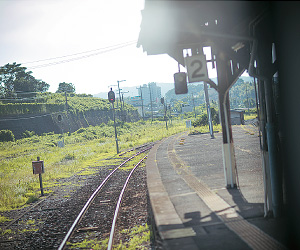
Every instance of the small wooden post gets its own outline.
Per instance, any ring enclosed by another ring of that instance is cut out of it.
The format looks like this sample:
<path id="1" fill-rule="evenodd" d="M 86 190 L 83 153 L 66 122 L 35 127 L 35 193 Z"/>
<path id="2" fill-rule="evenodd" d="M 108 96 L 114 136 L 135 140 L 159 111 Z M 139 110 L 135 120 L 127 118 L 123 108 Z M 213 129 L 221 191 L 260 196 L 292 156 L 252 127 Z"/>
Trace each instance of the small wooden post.
<path id="1" fill-rule="evenodd" d="M 40 157 L 37 157 L 37 161 L 33 161 L 32 164 L 33 170 L 33 174 L 39 174 L 40 187 L 41 191 L 41 196 L 44 196 L 42 181 L 42 173 L 44 173 L 44 165 L 43 161 L 40 161 Z"/>
<path id="2" fill-rule="evenodd" d="M 42 181 L 42 175 L 40 172 L 39 175 L 40 186 L 41 192 L 41 196 L 44 196 L 43 188 Z M 40 157 L 37 157 L 37 161 L 40 161 Z"/>

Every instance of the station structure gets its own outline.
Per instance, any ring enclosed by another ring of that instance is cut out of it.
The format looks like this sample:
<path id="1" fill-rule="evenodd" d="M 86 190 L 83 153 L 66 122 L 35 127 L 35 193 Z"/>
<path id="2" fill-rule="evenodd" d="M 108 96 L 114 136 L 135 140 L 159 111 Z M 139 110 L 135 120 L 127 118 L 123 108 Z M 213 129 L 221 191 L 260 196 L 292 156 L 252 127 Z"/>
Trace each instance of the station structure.
<path id="1" fill-rule="evenodd" d="M 229 90 L 246 70 L 253 78 L 258 94 L 258 109 L 260 148 L 263 171 L 265 199 L 264 204 L 264 212 L 266 217 L 280 218 L 284 214 L 288 216 L 290 239 L 293 245 L 300 247 L 300 219 L 299 215 L 300 201 L 299 197 L 300 187 L 300 119 L 297 113 L 300 106 L 300 89 L 298 70 L 300 55 L 299 45 L 300 41 L 300 2 L 264 1 L 161 1 L 145 0 L 145 6 L 142 12 L 142 19 L 137 48 L 142 46 L 147 55 L 167 54 L 175 60 L 183 67 L 187 67 L 187 57 L 203 56 L 203 47 L 210 47 L 212 58 L 206 58 L 206 63 L 216 67 L 218 80 L 217 84 L 207 77 L 204 81 L 218 92 L 221 126 L 222 124 L 222 142 L 223 162 L 225 177 L 225 186 L 229 189 L 237 188 L 237 172 L 239 167 L 236 163 L 230 116 Z M 195 73 L 200 72 L 200 64 Z"/>

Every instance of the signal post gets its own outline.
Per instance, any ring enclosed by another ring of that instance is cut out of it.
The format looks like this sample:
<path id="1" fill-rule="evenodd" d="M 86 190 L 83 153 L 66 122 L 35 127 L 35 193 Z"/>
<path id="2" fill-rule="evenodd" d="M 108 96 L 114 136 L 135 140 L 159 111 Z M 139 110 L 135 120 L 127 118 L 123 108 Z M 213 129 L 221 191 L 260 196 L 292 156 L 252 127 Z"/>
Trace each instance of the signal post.
<path id="1" fill-rule="evenodd" d="M 119 154 L 119 150 L 118 143 L 117 133 L 115 119 L 115 110 L 114 106 L 115 98 L 115 94 L 112 90 L 112 87 L 111 89 L 108 93 L 108 99 L 111 104 L 112 104 L 113 112 L 114 129 L 115 131 L 115 138 L 116 144 L 117 154 Z"/>

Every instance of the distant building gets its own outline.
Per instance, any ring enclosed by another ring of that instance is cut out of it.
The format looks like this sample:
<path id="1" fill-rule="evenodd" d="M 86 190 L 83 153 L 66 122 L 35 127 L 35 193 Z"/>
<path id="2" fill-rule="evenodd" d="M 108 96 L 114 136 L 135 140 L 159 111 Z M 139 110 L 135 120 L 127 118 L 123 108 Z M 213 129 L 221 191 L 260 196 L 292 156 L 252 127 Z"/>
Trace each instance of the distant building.
<path id="1" fill-rule="evenodd" d="M 231 124 L 234 125 L 243 125 L 245 124 L 244 119 L 244 112 L 246 111 L 242 110 L 230 110 Z"/>
<path id="2" fill-rule="evenodd" d="M 142 101 L 140 97 L 141 96 L 132 96 L 134 97 L 130 97 L 130 104 L 135 107 L 142 106 Z"/>
<path id="3" fill-rule="evenodd" d="M 188 112 L 192 112 L 193 110 L 193 106 L 187 105 L 182 105 L 182 113 Z"/>
<path id="4" fill-rule="evenodd" d="M 157 86 L 156 83 L 152 82 L 153 83 L 145 84 L 138 89 L 138 95 L 143 97 L 143 105 L 149 105 L 150 103 L 150 92 L 151 90 L 151 95 L 152 103 L 159 103 L 161 98 L 161 87 Z"/>

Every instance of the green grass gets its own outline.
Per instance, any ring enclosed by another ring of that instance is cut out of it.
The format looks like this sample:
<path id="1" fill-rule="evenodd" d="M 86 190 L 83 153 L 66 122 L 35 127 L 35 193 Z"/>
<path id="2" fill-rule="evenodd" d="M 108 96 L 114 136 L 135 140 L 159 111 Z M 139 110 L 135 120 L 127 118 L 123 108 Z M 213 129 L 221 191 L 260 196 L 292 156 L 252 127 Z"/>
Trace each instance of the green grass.
<path id="1" fill-rule="evenodd" d="M 7 222 L 7 221 L 11 221 L 12 220 L 4 216 L 2 216 L 0 214 L 0 223 Z"/>
<path id="2" fill-rule="evenodd" d="M 255 119 L 257 116 L 257 114 L 244 114 L 244 120 L 246 120 Z"/>
<path id="3" fill-rule="evenodd" d="M 147 224 L 143 225 L 145 226 L 140 225 L 130 229 L 124 230 L 120 233 L 126 234 L 130 236 L 130 240 L 128 243 L 124 244 L 122 242 L 114 248 L 117 249 L 133 249 L 131 250 L 140 249 L 145 249 L 144 244 L 151 241 L 150 240 L 151 231 Z"/>
<path id="4" fill-rule="evenodd" d="M 2 236 L 6 234 L 11 234 L 14 232 L 10 229 L 8 229 L 4 230 L 0 228 L 0 233 Z"/>
<path id="5" fill-rule="evenodd" d="M 77 243 L 67 243 L 67 244 L 70 249 L 89 249 L 98 250 L 107 249 L 109 239 L 107 237 L 107 239 L 103 241 L 97 240 L 89 240 L 85 239 L 81 242 Z"/>
<path id="6" fill-rule="evenodd" d="M 189 134 L 207 133 L 209 133 L 209 126 L 207 125 L 208 126 L 203 126 L 192 128 L 190 129 Z M 216 131 L 220 132 L 222 129 L 220 124 L 216 124 L 218 125 L 213 125 L 213 131 L 216 132 Z"/>
<path id="7" fill-rule="evenodd" d="M 144 226 L 140 225 L 130 229 L 126 229 L 121 232 L 121 234 L 124 234 L 130 238 L 129 242 L 123 243 L 122 241 L 117 244 L 113 245 L 113 249 L 123 250 L 124 249 L 134 250 L 139 249 L 147 249 L 144 245 L 149 243 L 151 239 L 150 240 L 151 230 L 146 223 Z M 91 240 L 85 239 L 81 242 L 75 243 L 67 243 L 69 248 L 72 249 L 92 249 L 94 250 L 107 249 L 109 238 L 107 238 L 103 240 L 94 240 L 96 239 Z M 87 234 L 87 236 L 92 236 L 89 234 Z"/>
<path id="8" fill-rule="evenodd" d="M 14 142 L 0 142 L 0 211 L 4 211 L 19 208 L 29 203 L 36 201 L 40 196 L 40 188 L 38 175 L 33 175 L 32 168 L 32 161 L 36 160 L 38 156 L 44 161 L 45 173 L 42 175 L 44 191 L 47 194 L 53 191 L 53 188 L 59 185 L 59 180 L 70 177 L 74 175 L 89 175 L 95 173 L 95 167 L 106 165 L 113 165 L 115 160 L 107 161 L 102 160 L 116 155 L 116 147 L 113 126 L 102 125 L 79 130 L 69 135 L 64 133 L 65 147 L 61 148 L 56 146 L 58 141 L 63 139 L 61 135 L 50 133 L 43 136 L 39 136 L 35 135 L 31 137 L 18 140 Z M 147 142 L 153 142 L 177 133 L 186 130 L 185 121 L 174 121 L 167 131 L 164 122 L 157 121 L 149 122 L 141 121 L 133 123 L 121 123 L 118 130 L 119 149 L 123 151 L 129 148 L 143 144 Z"/>

